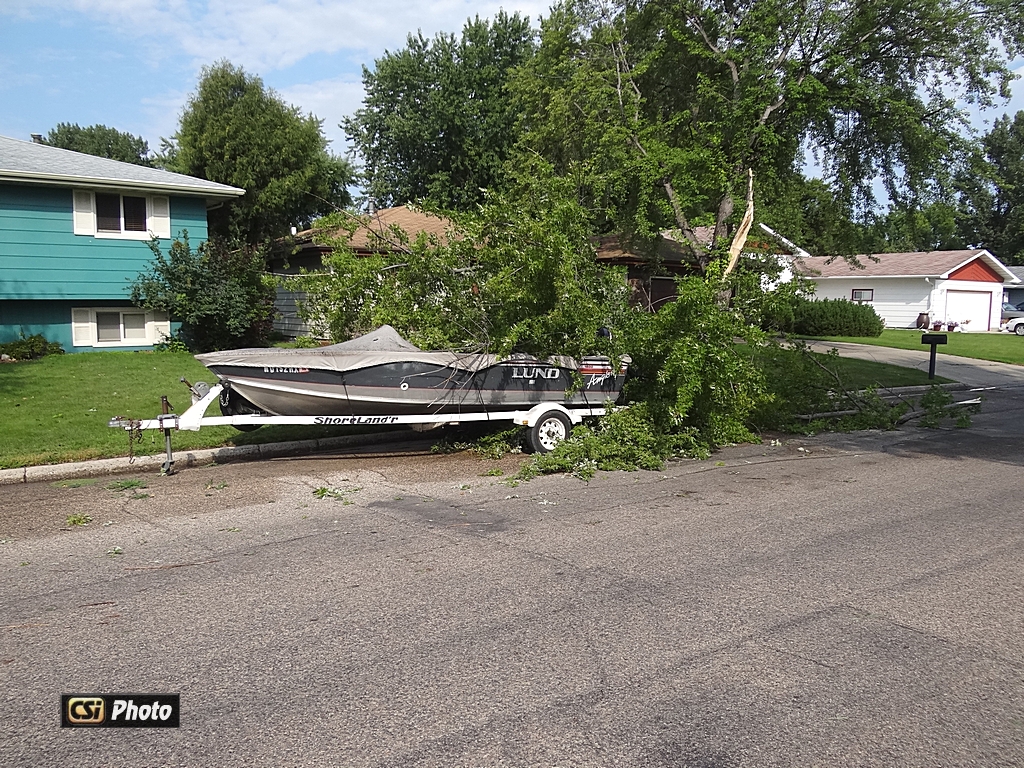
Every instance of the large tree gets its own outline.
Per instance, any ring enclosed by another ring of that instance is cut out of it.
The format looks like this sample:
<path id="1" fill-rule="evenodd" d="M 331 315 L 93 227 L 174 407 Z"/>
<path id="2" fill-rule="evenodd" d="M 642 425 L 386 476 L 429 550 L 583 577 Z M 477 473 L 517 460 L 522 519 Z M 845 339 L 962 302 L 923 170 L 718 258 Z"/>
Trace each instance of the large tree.
<path id="1" fill-rule="evenodd" d="M 983 154 L 976 157 L 968 170 L 957 180 L 961 193 L 960 232 L 965 241 L 977 246 L 987 248 L 1007 264 L 1024 265 L 1024 111 L 1019 111 L 1012 120 L 1008 115 L 996 120 L 991 130 L 982 138 Z"/>
<path id="2" fill-rule="evenodd" d="M 967 245 L 958 229 L 957 210 L 952 202 L 937 201 L 909 210 L 892 209 L 875 221 L 868 231 L 868 245 L 861 250 L 865 252 L 905 252 L 961 249 Z"/>
<path id="3" fill-rule="evenodd" d="M 149 166 L 153 164 L 148 144 L 141 136 L 137 136 L 100 124 L 84 127 L 69 123 L 60 123 L 43 138 L 43 144 L 138 165 Z"/>
<path id="4" fill-rule="evenodd" d="M 482 200 L 482 189 L 493 188 L 501 177 L 503 165 L 516 138 L 515 125 L 519 107 L 506 88 L 510 72 L 533 54 L 535 36 L 528 19 L 499 12 L 492 22 L 477 18 L 465 24 L 460 38 L 443 33 L 428 41 L 420 34 L 409 36 L 406 47 L 376 59 L 373 70 L 363 67 L 364 106 L 342 124 L 364 162 L 367 191 L 378 205 L 387 206 L 428 199 L 445 210 L 468 209 Z"/>
<path id="5" fill-rule="evenodd" d="M 165 146 L 164 163 L 167 169 L 246 189 L 246 195 L 223 209 L 211 211 L 210 224 L 212 234 L 252 243 L 286 234 L 291 226 L 304 227 L 314 218 L 351 203 L 347 187 L 354 175 L 348 162 L 329 153 L 321 121 L 284 102 L 274 91 L 265 87 L 261 79 L 225 61 L 203 69 L 197 89 L 185 106 L 177 133 Z"/>
<path id="6" fill-rule="evenodd" d="M 836 199 L 846 208 L 872 205 L 872 183 L 880 178 L 897 207 L 908 207 L 925 196 L 962 146 L 957 98 L 989 105 L 1006 91 L 1012 76 L 1006 62 L 1024 48 L 1024 6 L 1012 0 L 847 0 L 570 0 L 555 7 L 542 25 L 541 48 L 517 81 L 517 93 L 530 104 L 522 122 L 527 145 L 581 179 L 581 191 L 607 214 L 608 226 L 649 238 L 664 228 L 675 228 L 694 261 L 705 268 L 728 240 L 738 207 L 742 209 L 749 171 L 754 171 L 760 198 L 769 201 L 764 218 L 773 219 L 772 205 L 798 177 L 806 148 L 814 152 Z M 699 223 L 714 226 L 712 249 L 706 249 L 696 234 Z"/>

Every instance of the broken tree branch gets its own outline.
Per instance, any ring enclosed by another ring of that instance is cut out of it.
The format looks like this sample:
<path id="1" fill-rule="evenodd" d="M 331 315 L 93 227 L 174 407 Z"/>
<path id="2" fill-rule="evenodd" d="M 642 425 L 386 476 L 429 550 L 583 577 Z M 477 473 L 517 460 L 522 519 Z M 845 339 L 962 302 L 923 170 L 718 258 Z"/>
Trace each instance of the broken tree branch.
<path id="1" fill-rule="evenodd" d="M 754 211 L 753 194 L 753 170 L 748 168 L 748 182 L 747 207 L 738 229 L 729 250 L 729 261 L 726 269 L 723 274 L 723 279 L 733 271 L 737 264 L 742 250 L 746 243 L 753 220 Z"/>

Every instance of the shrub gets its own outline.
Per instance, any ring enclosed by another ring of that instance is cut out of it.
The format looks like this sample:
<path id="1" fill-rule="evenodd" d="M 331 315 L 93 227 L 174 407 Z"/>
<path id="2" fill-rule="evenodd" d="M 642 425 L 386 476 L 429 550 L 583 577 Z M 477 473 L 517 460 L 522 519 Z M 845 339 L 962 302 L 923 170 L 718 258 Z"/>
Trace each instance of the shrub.
<path id="1" fill-rule="evenodd" d="M 884 323 L 871 306 L 864 304 L 857 304 L 844 299 L 807 300 L 800 299 L 794 304 L 792 324 L 790 331 L 799 335 L 812 336 L 836 336 L 875 337 L 880 336 L 884 328 Z"/>
<path id="2" fill-rule="evenodd" d="M 181 339 L 180 332 L 176 332 L 168 336 L 164 337 L 161 341 L 153 344 L 153 352 L 183 353 L 189 351 L 188 345 Z"/>
<path id="3" fill-rule="evenodd" d="M 148 272 L 140 274 L 131 285 L 131 301 L 142 308 L 168 312 L 172 318 L 181 321 L 180 338 L 193 353 L 247 346 L 265 346 L 272 324 L 275 290 L 273 278 L 266 274 L 264 252 L 258 248 L 208 241 L 193 250 L 186 234 L 173 241 L 165 257 L 156 239 L 148 244 L 155 255 Z"/>
<path id="4" fill-rule="evenodd" d="M 0 345 L 0 354 L 5 354 L 16 360 L 30 360 L 56 354 L 64 354 L 65 350 L 59 342 L 51 342 L 39 333 L 26 337 L 22 331 L 19 340 Z"/>
<path id="5" fill-rule="evenodd" d="M 566 472 L 585 480 L 592 478 L 597 470 L 620 470 L 631 471 L 639 469 L 658 470 L 662 468 L 665 459 L 681 451 L 678 437 L 664 433 L 654 422 L 645 404 L 636 404 L 624 409 L 610 412 L 590 425 L 582 425 L 575 428 L 568 439 L 558 444 L 550 454 L 536 455 L 520 471 L 516 479 L 528 479 L 539 474 Z"/>

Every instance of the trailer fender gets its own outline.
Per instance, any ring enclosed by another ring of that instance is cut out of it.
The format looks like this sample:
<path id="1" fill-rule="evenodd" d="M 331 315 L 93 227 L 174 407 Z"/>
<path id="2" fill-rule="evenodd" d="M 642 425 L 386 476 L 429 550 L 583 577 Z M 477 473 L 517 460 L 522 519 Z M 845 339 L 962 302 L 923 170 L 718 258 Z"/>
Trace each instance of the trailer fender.
<path id="1" fill-rule="evenodd" d="M 578 413 L 568 409 L 557 403 L 542 403 L 535 406 L 528 411 L 517 413 L 515 420 L 517 424 L 527 426 L 532 428 L 542 416 L 552 411 L 556 411 L 566 416 L 572 425 L 576 425 L 582 422 L 583 416 Z"/>

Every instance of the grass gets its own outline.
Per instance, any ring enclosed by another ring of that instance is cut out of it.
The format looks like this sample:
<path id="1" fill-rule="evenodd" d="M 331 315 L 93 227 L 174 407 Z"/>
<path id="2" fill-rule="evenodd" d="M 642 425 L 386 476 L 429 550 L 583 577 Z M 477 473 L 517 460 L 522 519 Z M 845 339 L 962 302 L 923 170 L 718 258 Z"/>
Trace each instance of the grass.
<path id="1" fill-rule="evenodd" d="M 846 387 L 850 389 L 864 389 L 871 386 L 891 388 L 895 387 L 925 385 L 936 383 L 947 383 L 952 380 L 937 376 L 934 380 L 929 380 L 926 371 L 869 361 L 850 358 L 834 358 L 826 361 L 830 368 L 835 370 Z M 819 359 L 825 359 L 827 355 L 818 355 Z"/>
<path id="2" fill-rule="evenodd" d="M 107 489 L 117 491 L 145 488 L 147 484 L 144 480 L 134 479 L 126 479 L 112 482 L 106 486 Z"/>
<path id="3" fill-rule="evenodd" d="M 0 469 L 128 455 L 128 433 L 106 426 L 110 417 L 152 418 L 160 412 L 160 396 L 166 394 L 180 414 L 191 404 L 190 392 L 178 380 L 183 376 L 193 382 L 215 378 L 188 353 L 118 352 L 94 352 L 48 357 L 35 361 L 0 365 Z M 172 436 L 175 451 L 327 437 L 369 431 L 373 428 L 277 425 L 263 427 L 252 433 L 241 433 L 231 427 L 213 427 L 194 432 L 177 432 Z M 841 359 L 836 363 L 847 386 L 859 389 L 873 384 L 896 386 L 928 383 L 924 372 L 866 361 Z M 157 430 L 144 431 L 142 444 L 135 447 L 136 454 L 162 454 L 163 434 Z M 967 334 L 950 334 L 950 341 L 958 341 Z M 1019 343 L 1024 352 L 1024 339 L 1011 338 Z"/>
<path id="4" fill-rule="evenodd" d="M 79 478 L 75 479 L 58 481 L 51 483 L 52 486 L 58 488 L 68 488 L 70 489 L 89 486 L 97 484 L 99 480 L 95 478 Z"/>
<path id="5" fill-rule="evenodd" d="M 940 353 L 1013 364 L 1024 365 L 1024 338 L 1005 333 L 947 333 L 948 344 L 937 348 Z M 920 343 L 921 331 L 887 329 L 878 337 L 821 337 L 827 341 L 841 341 L 893 348 L 928 351 L 930 347 Z"/>
<path id="6" fill-rule="evenodd" d="M 216 380 L 211 373 L 188 353 L 120 352 L 92 352 L 46 357 L 39 360 L 0 365 L 0 469 L 128 455 L 128 433 L 106 426 L 110 417 L 152 418 L 160 412 L 160 396 L 166 394 L 179 414 L 191 404 L 191 395 L 179 379 L 183 376 L 192 382 Z M 229 427 L 213 427 L 194 432 L 177 432 L 172 436 L 175 451 L 336 436 L 368 431 L 358 427 L 310 427 L 274 424 L 246 434 Z M 164 437 L 159 430 L 144 431 L 142 443 L 135 446 L 136 454 L 162 454 Z M 217 411 L 215 405 L 208 410 L 211 415 Z"/>

